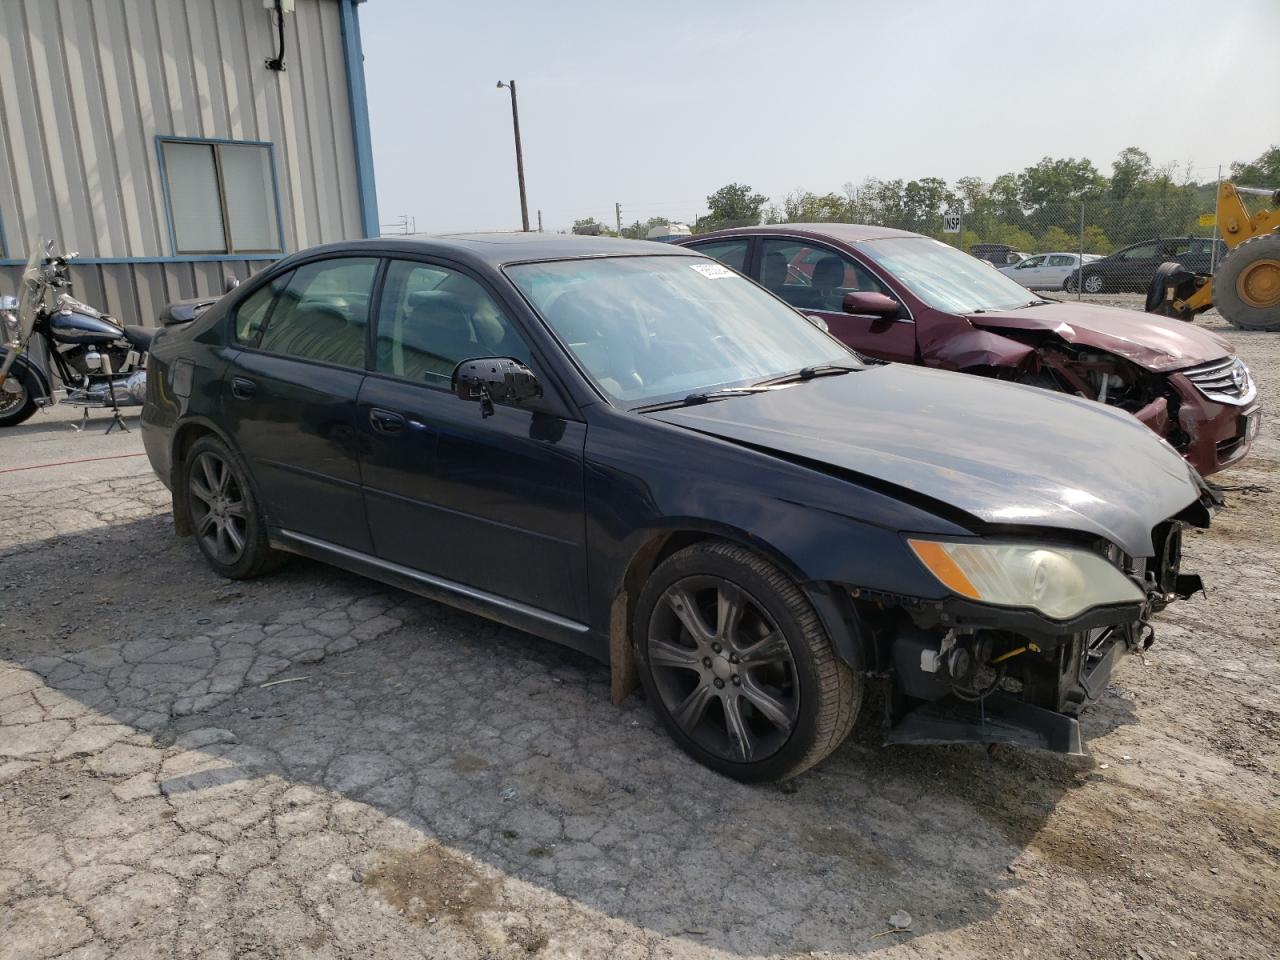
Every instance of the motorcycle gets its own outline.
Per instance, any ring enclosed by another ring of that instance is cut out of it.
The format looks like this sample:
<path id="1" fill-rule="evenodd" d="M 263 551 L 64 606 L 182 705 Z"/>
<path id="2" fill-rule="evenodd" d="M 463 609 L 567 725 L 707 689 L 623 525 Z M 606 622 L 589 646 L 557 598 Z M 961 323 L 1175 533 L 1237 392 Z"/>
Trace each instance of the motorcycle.
<path id="1" fill-rule="evenodd" d="M 118 427 L 128 430 L 119 414 L 120 407 L 141 406 L 145 399 L 146 359 L 154 331 L 138 326 L 128 326 L 72 296 L 68 264 L 77 254 L 55 255 L 52 240 L 36 249 L 28 261 L 21 278 L 19 295 L 0 298 L 0 428 L 22 423 L 38 409 L 58 403 L 54 390 L 55 376 L 65 390 L 63 402 L 84 408 L 83 424 L 90 409 L 112 409 L 113 419 L 106 432 Z"/>

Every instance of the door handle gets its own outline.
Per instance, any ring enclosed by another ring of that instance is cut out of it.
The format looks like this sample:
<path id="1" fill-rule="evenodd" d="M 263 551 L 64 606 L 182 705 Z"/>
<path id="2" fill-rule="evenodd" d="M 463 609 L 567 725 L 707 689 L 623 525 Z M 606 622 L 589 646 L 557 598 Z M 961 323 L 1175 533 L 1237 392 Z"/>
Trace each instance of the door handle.
<path id="1" fill-rule="evenodd" d="M 380 408 L 372 408 L 369 413 L 369 420 L 374 430 L 386 434 L 392 434 L 400 432 L 404 428 L 406 421 L 402 415 Z"/>
<path id="2" fill-rule="evenodd" d="M 234 397 L 245 400 L 253 398 L 256 394 L 257 386 L 255 382 L 246 378 L 240 377 L 233 377 L 231 380 L 231 392 Z"/>

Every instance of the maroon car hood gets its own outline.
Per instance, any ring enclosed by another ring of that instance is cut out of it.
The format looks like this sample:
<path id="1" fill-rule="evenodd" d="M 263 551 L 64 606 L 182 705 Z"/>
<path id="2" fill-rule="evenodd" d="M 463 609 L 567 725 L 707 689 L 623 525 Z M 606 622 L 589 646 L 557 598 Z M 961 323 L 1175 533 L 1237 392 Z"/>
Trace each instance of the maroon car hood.
<path id="1" fill-rule="evenodd" d="M 1164 372 L 1192 366 L 1231 355 L 1234 350 L 1227 341 L 1215 334 L 1191 324 L 1133 310 L 1091 304 L 1063 302 L 1007 311 L 994 311 L 966 316 L 977 328 L 1010 329 L 1052 332 L 1065 341 L 1082 346 L 1090 346 L 1121 356 L 1152 372 Z"/>

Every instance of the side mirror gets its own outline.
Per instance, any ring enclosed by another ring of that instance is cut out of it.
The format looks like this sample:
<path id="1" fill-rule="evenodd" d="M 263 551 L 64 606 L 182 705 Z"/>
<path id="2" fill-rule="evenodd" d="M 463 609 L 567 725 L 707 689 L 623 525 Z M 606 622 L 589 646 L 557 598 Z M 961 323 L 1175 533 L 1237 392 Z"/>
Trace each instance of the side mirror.
<path id="1" fill-rule="evenodd" d="M 842 308 L 845 313 L 860 315 L 869 315 L 884 318 L 894 318 L 898 315 L 900 308 L 898 302 L 886 295 L 878 292 L 866 291 L 853 291 L 845 294 L 842 303 Z"/>
<path id="2" fill-rule="evenodd" d="M 542 388 L 531 370 L 515 359 L 498 357 L 464 359 L 454 369 L 451 381 L 452 390 L 459 399 L 480 402 L 482 418 L 494 414 L 494 403 L 519 403 L 542 395 Z"/>

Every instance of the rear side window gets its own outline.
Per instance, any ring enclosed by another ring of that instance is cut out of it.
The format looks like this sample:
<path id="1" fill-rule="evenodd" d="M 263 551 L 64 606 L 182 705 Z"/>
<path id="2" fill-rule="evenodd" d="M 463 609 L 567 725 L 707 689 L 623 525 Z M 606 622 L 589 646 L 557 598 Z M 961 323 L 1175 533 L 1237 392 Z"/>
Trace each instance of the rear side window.
<path id="1" fill-rule="evenodd" d="M 270 312 L 259 348 L 270 352 L 357 368 L 364 367 L 364 347 L 369 318 L 369 305 L 378 261 L 374 258 L 341 258 L 310 263 L 295 270 Z"/>
<path id="2" fill-rule="evenodd" d="M 1047 265 L 1053 267 L 1074 266 L 1075 258 L 1071 256 L 1063 255 L 1054 255 L 1049 257 Z"/>
<path id="3" fill-rule="evenodd" d="M 254 291 L 236 310 L 235 321 L 235 337 L 238 342 L 250 345 L 256 345 L 260 337 L 276 296 L 285 288 L 292 274 L 287 273 Z"/>
<path id="4" fill-rule="evenodd" d="M 748 246 L 748 241 L 743 238 L 723 241 L 711 242 L 697 245 L 693 247 L 698 253 L 718 260 L 738 272 L 745 273 L 747 269 L 745 265 Z"/>
<path id="5" fill-rule="evenodd" d="M 448 389 L 455 366 L 465 359 L 497 356 L 514 358 L 529 366 L 531 362 L 528 347 L 504 312 L 480 284 L 466 274 L 445 267 L 410 261 L 392 260 L 388 268 L 381 295 L 377 329 L 375 367 L 378 371 Z"/>

